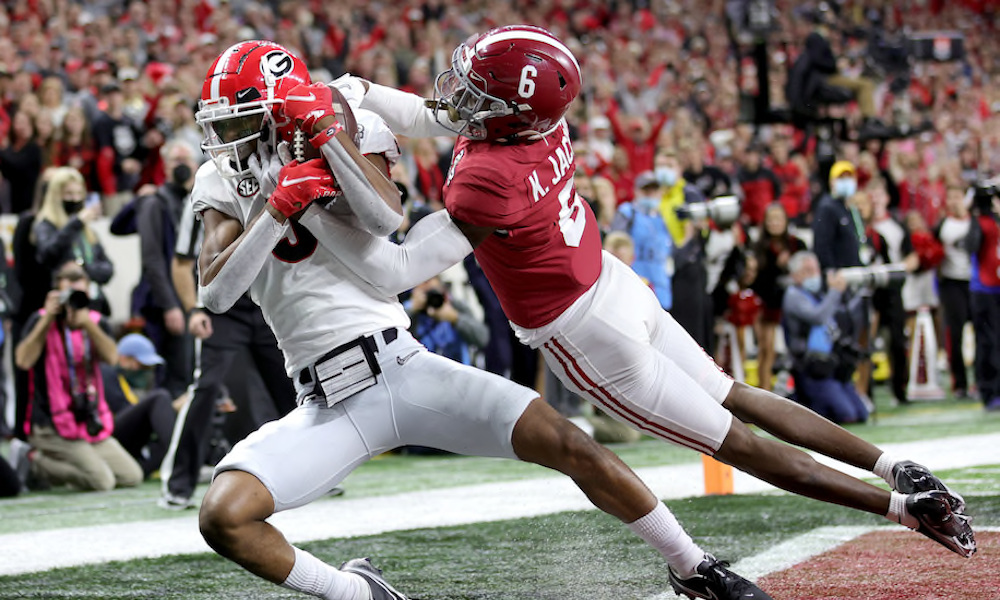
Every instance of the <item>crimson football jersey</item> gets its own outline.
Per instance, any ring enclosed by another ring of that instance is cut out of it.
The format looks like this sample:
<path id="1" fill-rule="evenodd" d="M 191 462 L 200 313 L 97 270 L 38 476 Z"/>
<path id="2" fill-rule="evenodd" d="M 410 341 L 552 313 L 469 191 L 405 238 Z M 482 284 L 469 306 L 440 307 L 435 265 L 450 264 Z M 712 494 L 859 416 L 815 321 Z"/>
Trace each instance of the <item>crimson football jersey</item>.
<path id="1" fill-rule="evenodd" d="M 455 220 L 473 225 L 491 227 L 498 230 L 475 249 L 475 255 L 489 280 L 508 318 L 523 328 L 538 328 L 552 321 L 594 284 L 601 270 L 601 242 L 596 218 L 586 201 L 576 193 L 573 180 L 575 163 L 567 126 L 564 122 L 556 131 L 536 143 L 507 145 L 461 139 L 456 144 L 444 194 L 446 208 Z"/>

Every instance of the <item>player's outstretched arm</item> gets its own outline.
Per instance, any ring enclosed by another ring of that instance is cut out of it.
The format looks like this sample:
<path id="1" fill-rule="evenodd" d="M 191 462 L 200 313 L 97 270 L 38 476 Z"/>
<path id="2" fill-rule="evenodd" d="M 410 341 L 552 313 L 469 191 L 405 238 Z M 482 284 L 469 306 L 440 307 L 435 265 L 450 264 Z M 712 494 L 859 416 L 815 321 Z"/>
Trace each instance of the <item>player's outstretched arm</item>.
<path id="1" fill-rule="evenodd" d="M 417 95 L 390 87 L 372 83 L 366 80 L 346 74 L 332 82 L 352 104 L 376 113 L 386 121 L 393 133 L 415 138 L 426 137 L 456 137 L 456 132 L 441 125 L 435 117 L 435 111 L 427 106 L 425 99 Z"/>
<path id="2" fill-rule="evenodd" d="M 352 271 L 387 295 L 396 295 L 412 288 L 459 262 L 472 251 L 472 246 L 444 209 L 422 219 L 408 231 L 403 243 L 398 245 L 382 237 L 377 237 L 349 225 L 319 206 L 311 206 L 298 220 L 329 250 Z"/>

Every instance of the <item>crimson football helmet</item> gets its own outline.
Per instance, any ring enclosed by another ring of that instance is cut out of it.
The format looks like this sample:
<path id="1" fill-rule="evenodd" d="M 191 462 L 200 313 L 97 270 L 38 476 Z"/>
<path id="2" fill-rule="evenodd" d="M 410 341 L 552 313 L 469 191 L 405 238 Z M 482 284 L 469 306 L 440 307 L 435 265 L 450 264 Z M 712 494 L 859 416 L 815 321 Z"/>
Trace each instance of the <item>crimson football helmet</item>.
<path id="1" fill-rule="evenodd" d="M 452 68 L 439 74 L 435 83 L 434 106 L 439 109 L 436 115 L 438 122 L 462 136 L 477 140 L 493 140 L 527 136 L 543 136 L 555 129 L 580 91 L 582 82 L 581 68 L 572 53 L 561 41 L 544 29 L 531 26 L 516 25 L 496 28 L 483 34 L 472 36 L 453 51 Z M 445 110 L 448 116 L 447 122 L 440 117 Z"/>
<path id="2" fill-rule="evenodd" d="M 305 63 L 284 47 L 269 41 L 243 41 L 228 48 L 211 65 L 205 79 L 196 119 L 205 134 L 202 147 L 215 162 L 221 174 L 228 177 L 236 177 L 249 173 L 247 160 L 256 148 L 257 140 L 263 139 L 273 149 L 278 141 L 291 141 L 295 125 L 281 111 L 285 95 L 298 84 L 311 84 L 310 77 Z"/>

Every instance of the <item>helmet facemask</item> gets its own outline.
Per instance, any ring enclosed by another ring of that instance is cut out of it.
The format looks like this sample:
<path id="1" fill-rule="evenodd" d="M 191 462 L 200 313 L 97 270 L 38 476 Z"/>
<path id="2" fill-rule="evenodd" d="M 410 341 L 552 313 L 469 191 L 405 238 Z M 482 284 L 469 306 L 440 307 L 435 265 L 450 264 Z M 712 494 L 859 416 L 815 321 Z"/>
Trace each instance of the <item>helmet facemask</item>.
<path id="1" fill-rule="evenodd" d="M 230 105 L 226 97 L 214 102 L 202 101 L 196 119 L 203 129 L 204 137 L 202 148 L 212 159 L 223 176 L 233 178 L 243 176 L 249 173 L 248 159 L 257 149 L 260 139 L 273 148 L 275 144 L 275 133 L 277 129 L 272 111 L 274 107 L 281 104 L 281 100 L 266 100 Z"/>
<path id="2" fill-rule="evenodd" d="M 435 82 L 435 95 L 432 106 L 438 109 L 435 115 L 437 122 L 446 128 L 464 137 L 475 140 L 483 140 L 489 138 L 487 120 L 499 117 L 506 117 L 531 109 L 530 105 L 509 103 L 504 99 L 485 93 L 486 81 L 478 74 L 471 70 L 469 62 L 464 53 L 474 52 L 469 46 L 462 44 L 453 51 L 452 68 L 439 74 Z M 440 117 L 442 108 L 447 112 L 448 122 L 443 121 Z"/>

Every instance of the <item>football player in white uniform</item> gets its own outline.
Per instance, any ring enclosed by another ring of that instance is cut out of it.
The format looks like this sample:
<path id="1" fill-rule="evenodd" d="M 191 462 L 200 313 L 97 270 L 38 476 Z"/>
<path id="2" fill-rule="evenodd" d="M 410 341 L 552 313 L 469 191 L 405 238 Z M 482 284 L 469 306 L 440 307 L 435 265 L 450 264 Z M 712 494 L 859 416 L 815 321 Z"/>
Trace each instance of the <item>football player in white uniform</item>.
<path id="1" fill-rule="evenodd" d="M 192 195 L 193 207 L 202 217 L 206 231 L 199 261 L 201 299 L 209 310 L 223 311 L 248 289 L 277 338 L 298 395 L 298 407 L 282 419 L 268 423 L 236 445 L 219 464 L 200 511 L 200 531 L 213 549 L 255 574 L 280 585 L 324 598 L 350 600 L 403 598 L 366 559 L 352 559 L 337 569 L 293 546 L 266 519 L 274 513 L 301 506 L 327 493 L 357 466 L 383 452 L 404 445 L 430 446 L 461 454 L 504 457 L 538 463 L 568 474 L 598 507 L 628 524 L 629 528 L 663 554 L 672 568 L 693 571 L 707 556 L 678 526 L 670 512 L 615 455 L 561 417 L 533 391 L 503 378 L 430 353 L 407 333 L 408 319 L 394 292 L 376 288 L 349 270 L 325 244 L 330 222 L 346 223 L 370 236 L 383 236 L 400 225 L 401 213 L 395 186 L 384 176 L 399 150 L 386 125 L 374 114 L 358 111 L 358 146 L 336 119 L 330 87 L 310 84 L 303 64 L 284 48 L 268 42 L 242 42 L 226 50 L 209 70 L 197 119 L 206 131 L 205 148 L 214 159 L 199 170 Z M 310 140 L 324 158 L 286 164 L 266 152 L 279 140 L 289 140 L 295 127 L 312 133 Z M 421 222 L 406 238 L 417 245 L 421 237 L 469 246 L 462 238 L 437 235 L 448 226 L 445 214 Z M 770 598 L 755 586 L 720 566 L 716 576 L 732 591 L 725 598 Z M 313 200 L 336 196 L 331 208 Z M 438 260 L 437 272 L 451 265 Z"/>

